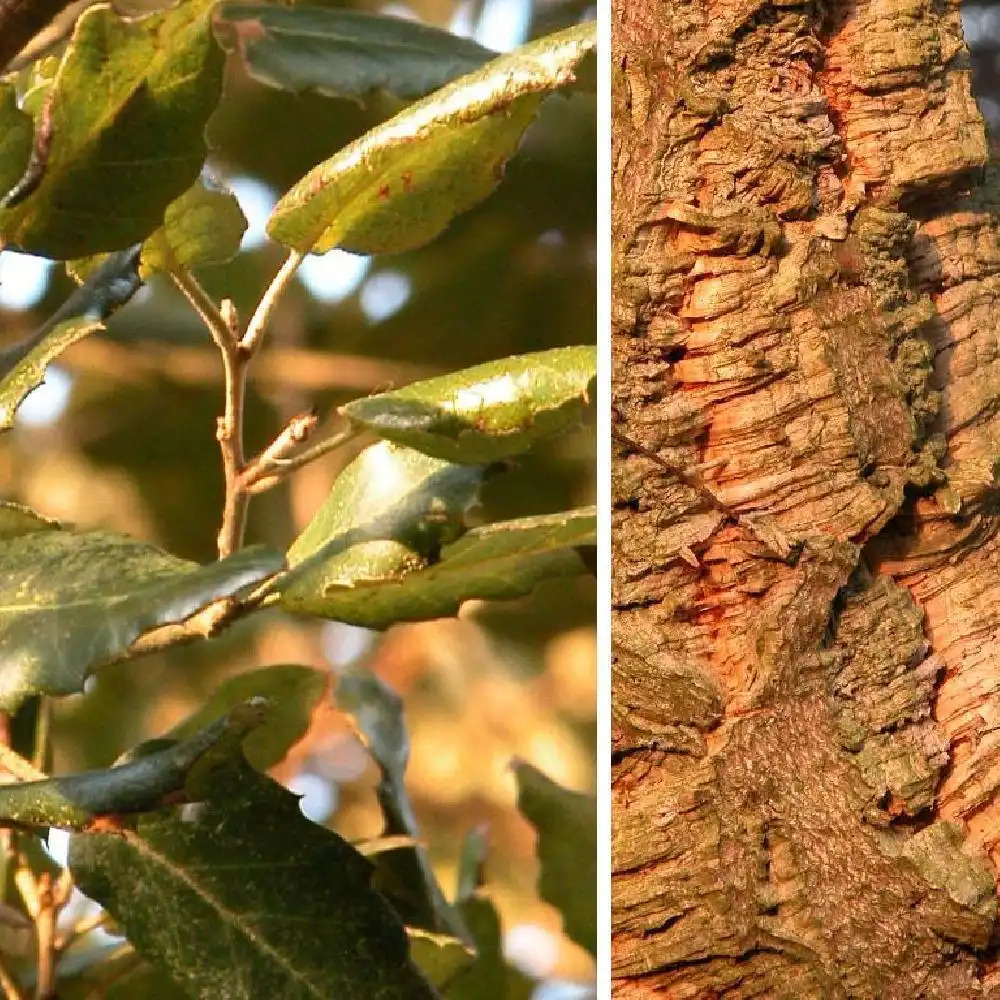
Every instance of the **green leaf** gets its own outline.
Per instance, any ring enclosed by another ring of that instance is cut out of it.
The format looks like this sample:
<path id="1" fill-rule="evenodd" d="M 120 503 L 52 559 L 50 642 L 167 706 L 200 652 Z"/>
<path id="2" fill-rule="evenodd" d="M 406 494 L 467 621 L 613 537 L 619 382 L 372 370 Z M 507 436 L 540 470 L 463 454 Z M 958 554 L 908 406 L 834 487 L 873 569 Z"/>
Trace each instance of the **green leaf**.
<path id="1" fill-rule="evenodd" d="M 391 897 L 406 924 L 471 943 L 471 936 L 453 908 L 448 904 L 433 872 L 427 853 L 419 843 L 419 829 L 405 785 L 405 773 L 409 756 L 409 742 L 400 697 L 369 670 L 359 668 L 345 670 L 337 683 L 335 698 L 339 707 L 351 714 L 365 743 L 382 772 L 376 794 L 385 819 L 384 836 L 407 835 L 417 842 L 417 846 L 382 852 L 373 859 L 382 892 Z"/>
<path id="2" fill-rule="evenodd" d="M 168 736 L 181 740 L 203 727 L 207 721 L 254 697 L 266 698 L 269 706 L 266 718 L 244 741 L 243 750 L 248 761 L 256 770 L 267 770 L 282 760 L 287 752 L 306 732 L 314 708 L 326 691 L 329 683 L 328 673 L 310 667 L 291 665 L 277 665 L 251 671 L 227 679 L 197 711 L 171 730 Z"/>
<path id="3" fill-rule="evenodd" d="M 534 991 L 535 982 L 505 963 L 503 956 L 501 928 L 499 917 L 493 905 L 485 895 L 478 893 L 458 905 L 463 919 L 471 929 L 477 945 L 477 959 L 471 966 L 458 972 L 442 991 L 446 1000 L 481 1000 L 488 997 L 498 1000 L 529 1000 Z"/>
<path id="4" fill-rule="evenodd" d="M 455 898 L 457 904 L 472 898 L 476 892 L 484 883 L 484 867 L 487 855 L 486 826 L 467 830 L 458 862 Z"/>
<path id="5" fill-rule="evenodd" d="M 25 169 L 32 147 L 33 126 L 31 117 L 18 107 L 16 89 L 11 83 L 0 83 L 0 198 L 19 181 Z"/>
<path id="6" fill-rule="evenodd" d="M 468 967 L 475 959 L 475 953 L 471 946 L 451 935 L 433 933 L 419 928 L 407 927 L 407 933 L 410 943 L 410 955 L 413 962 L 417 965 L 432 984 L 439 990 L 454 979 L 459 970 Z"/>
<path id="7" fill-rule="evenodd" d="M 0 502 L 0 542 L 36 531 L 55 530 L 61 526 L 57 522 L 44 518 L 29 508 L 12 502 Z"/>
<path id="8" fill-rule="evenodd" d="M 144 279 L 152 272 L 168 272 L 179 267 L 192 269 L 205 265 L 225 263 L 238 253 L 247 222 L 236 199 L 230 192 L 207 186 L 200 178 L 194 185 L 167 207 L 162 226 L 147 239 L 142 248 L 140 273 Z"/>
<path id="9" fill-rule="evenodd" d="M 412 384 L 401 389 L 353 401 L 340 410 L 354 422 L 382 437 L 451 462 L 489 463 L 529 450 L 537 441 L 558 434 L 580 421 L 596 374 L 596 347 L 565 347 L 499 360 Z"/>
<path id="10" fill-rule="evenodd" d="M 198 792 L 203 800 L 196 805 L 141 817 L 135 832 L 124 835 L 76 834 L 70 840 L 69 865 L 81 890 L 107 908 L 139 952 L 170 975 L 192 998 L 241 1000 L 358 997 L 367 1000 L 427 1000 L 436 994 L 408 959 L 406 936 L 391 908 L 369 887 L 370 864 L 337 835 L 306 820 L 289 791 L 244 766 L 209 773 Z"/>
<path id="11" fill-rule="evenodd" d="M 415 621 L 451 616 L 468 599 L 510 599 L 531 593 L 543 580 L 587 573 L 587 562 L 575 547 L 591 544 L 596 537 L 596 512 L 592 507 L 579 510 L 524 518 L 474 528 L 457 541 L 442 548 L 439 561 L 392 578 L 345 582 L 321 571 L 307 577 L 302 584 L 302 611 L 379 630 L 401 621 Z"/>
<path id="12" fill-rule="evenodd" d="M 39 58 L 30 63 L 21 70 L 17 78 L 17 85 L 21 95 L 21 110 L 33 117 L 41 112 L 45 100 L 58 72 L 62 57 L 56 54 Z"/>
<path id="13" fill-rule="evenodd" d="M 381 442 L 363 451 L 338 477 L 323 505 L 287 553 L 291 572 L 277 582 L 285 609 L 306 613 L 339 617 L 341 599 L 351 594 L 343 606 L 347 621 L 352 621 L 361 583 L 393 579 L 431 564 L 443 544 L 462 533 L 466 511 L 476 500 L 484 472 L 481 467 L 450 464 L 389 442 Z"/>
<path id="14" fill-rule="evenodd" d="M 596 954 L 597 817 L 595 797 L 562 788 L 530 764 L 517 761 L 514 766 L 518 792 L 518 808 L 538 832 L 537 853 L 540 865 L 539 894 L 561 912 L 565 934 L 592 954 Z"/>
<path id="15" fill-rule="evenodd" d="M 100 982 L 105 983 L 110 981 L 111 985 L 95 993 L 93 988 L 98 984 L 92 984 L 89 990 L 80 994 L 79 1000 L 142 1000 L 190 1000 L 190 996 L 179 988 L 173 980 L 163 974 L 161 970 L 141 961 L 133 967 L 106 970 Z M 67 995 L 64 1000 L 77 1000 L 73 995 Z M 114 978 L 115 971 L 120 971 L 121 978 Z M 135 959 L 134 953 L 127 958 Z M 64 999 L 60 991 L 60 1000 Z"/>
<path id="16" fill-rule="evenodd" d="M 227 51 L 238 53 L 251 76 L 268 85 L 298 93 L 312 89 L 328 96 L 359 99 L 378 89 L 408 100 L 426 95 L 461 75 L 473 71 L 496 56 L 495 52 L 445 31 L 411 20 L 339 9 L 304 5 L 284 7 L 256 3 L 226 2 L 217 7 L 215 26 L 216 36 Z"/>
<path id="17" fill-rule="evenodd" d="M 475 945 L 474 960 L 461 962 L 456 940 L 444 937 L 411 940 L 411 952 L 447 1000 L 478 1000 L 482 997 L 495 997 L 504 1000 L 529 1000 L 534 991 L 534 982 L 504 962 L 499 916 L 487 896 L 481 892 L 483 867 L 486 859 L 486 842 L 484 829 L 469 830 L 464 840 L 458 867 L 455 911 Z"/>
<path id="18" fill-rule="evenodd" d="M 174 795 L 184 790 L 189 774 L 211 751 L 212 755 L 237 753 L 243 737 L 265 718 L 265 702 L 242 704 L 182 742 L 104 770 L 39 780 L 0 785 L 0 820 L 9 825 L 82 829 L 99 817 L 146 812 L 160 808 Z"/>
<path id="19" fill-rule="evenodd" d="M 487 197 L 499 182 L 505 165 L 546 94 L 573 81 L 576 64 L 596 45 L 595 27 L 590 22 L 531 43 L 446 86 L 372 130 L 308 173 L 276 204 L 267 228 L 273 239 L 301 251 L 322 253 L 338 246 L 360 253 L 392 253 L 411 249 L 432 240 L 455 217 Z"/>
<path id="20" fill-rule="evenodd" d="M 235 197 L 227 190 L 218 187 L 200 177 L 189 189 L 167 207 L 163 224 L 142 243 L 138 274 L 145 281 L 156 272 L 169 272 L 179 268 L 190 269 L 227 262 L 238 253 L 247 222 Z M 79 284 L 85 281 L 102 263 L 108 255 L 98 254 L 66 262 L 66 270 Z"/>
<path id="21" fill-rule="evenodd" d="M 83 285 L 74 291 L 54 315 L 34 334 L 22 342 L 0 352 L 0 430 L 9 429 L 13 424 L 16 411 L 27 395 L 43 381 L 47 365 L 74 343 L 92 333 L 103 330 L 103 321 L 114 311 L 128 301 L 141 285 L 136 269 L 137 247 L 111 255 L 94 269 Z"/>
<path id="22" fill-rule="evenodd" d="M 203 567 L 178 559 L 152 546 L 117 534 L 98 532 L 78 534 L 48 526 L 47 530 L 32 530 L 0 540 L 0 711 L 14 711 L 28 696 L 39 693 L 63 695 L 82 690 L 84 680 L 93 669 L 124 657 L 132 643 L 147 631 L 162 625 L 181 622 L 212 602 L 233 595 L 279 571 L 283 564 L 282 557 L 259 548 L 247 548 L 224 560 Z"/>
<path id="23" fill-rule="evenodd" d="M 8 245 L 59 259 L 69 259 L 121 248 L 143 240 L 161 224 L 166 207 L 197 179 L 207 152 L 202 131 L 221 94 L 224 57 L 213 41 L 209 23 L 211 0 L 185 0 L 171 9 L 134 21 L 125 21 L 107 4 L 94 5 L 80 16 L 52 86 L 52 143 L 45 173 L 37 189 L 20 203 L 0 212 L 0 237 Z"/>

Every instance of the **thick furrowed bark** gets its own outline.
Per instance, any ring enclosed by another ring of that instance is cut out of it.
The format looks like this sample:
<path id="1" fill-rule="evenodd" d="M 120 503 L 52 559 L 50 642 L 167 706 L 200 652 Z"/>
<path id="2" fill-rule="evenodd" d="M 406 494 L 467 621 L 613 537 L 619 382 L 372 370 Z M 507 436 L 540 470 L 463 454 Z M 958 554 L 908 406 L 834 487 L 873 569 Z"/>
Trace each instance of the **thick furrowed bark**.
<path id="1" fill-rule="evenodd" d="M 991 995 L 997 864 L 1000 856 L 1000 686 L 993 663 L 1000 644 L 997 463 L 1000 453 L 1000 240 L 984 129 L 973 99 L 957 3 L 890 0 L 820 4 L 728 0 L 614 0 L 614 400 L 618 432 L 638 445 L 615 456 L 613 593 L 615 644 L 613 972 L 620 997 L 975 997 Z M 683 481 L 647 453 L 689 473 Z"/>

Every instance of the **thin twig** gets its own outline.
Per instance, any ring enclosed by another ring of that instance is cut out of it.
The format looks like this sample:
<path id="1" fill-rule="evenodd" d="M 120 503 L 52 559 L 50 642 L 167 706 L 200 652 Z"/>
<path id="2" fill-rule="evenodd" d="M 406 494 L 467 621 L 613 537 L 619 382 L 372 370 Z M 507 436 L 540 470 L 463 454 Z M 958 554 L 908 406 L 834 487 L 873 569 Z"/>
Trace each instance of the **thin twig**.
<path id="1" fill-rule="evenodd" d="M 178 267 L 169 274 L 175 285 L 185 296 L 202 319 L 212 338 L 224 356 L 233 350 L 233 338 L 230 325 L 220 309 L 191 273 L 185 269 Z"/>
<path id="2" fill-rule="evenodd" d="M 14 881 L 28 914 L 32 919 L 36 921 L 40 908 L 40 893 L 38 880 L 25 855 L 22 851 L 17 851 L 14 873 Z"/>
<path id="3" fill-rule="evenodd" d="M 297 455 L 275 462 L 273 470 L 250 483 L 247 490 L 252 494 L 258 494 L 272 488 L 293 472 L 332 451 L 340 448 L 361 434 L 361 430 L 355 427 L 349 427 Z"/>
<path id="4" fill-rule="evenodd" d="M 55 996 L 56 928 L 58 914 L 72 894 L 73 882 L 69 869 L 64 869 L 55 884 L 49 871 L 34 872 L 24 852 L 16 849 L 14 837 L 8 834 L 2 842 L 8 862 L 14 859 L 14 883 L 34 924 L 37 968 L 36 1000 L 48 1000 Z M 47 775 L 11 748 L 10 716 L 0 712 L 0 765 L 18 780 L 32 781 L 45 779 Z M 8 997 L 24 998 L 20 988 L 5 970 L 0 970 L 0 984 Z"/>
<path id="5" fill-rule="evenodd" d="M 70 869 L 67 867 L 62 869 L 56 881 L 53 891 L 54 906 L 55 906 L 57 913 L 66 907 L 70 901 L 75 886 Z"/>
<path id="6" fill-rule="evenodd" d="M 26 996 L 2 957 L 0 957 L 0 987 L 3 991 L 6 1000 L 26 1000 Z"/>
<path id="7" fill-rule="evenodd" d="M 4 70 L 17 53 L 64 8 L 68 5 L 68 0 L 0 0 L 0 73 Z"/>
<path id="8" fill-rule="evenodd" d="M 83 917 L 71 928 L 57 939 L 57 951 L 61 953 L 93 931 L 104 926 L 109 919 L 109 914 L 104 909 L 98 909 Z"/>
<path id="9" fill-rule="evenodd" d="M 39 966 L 43 960 L 43 948 L 42 931 L 39 921 L 41 907 L 39 878 L 32 870 L 24 853 L 17 849 L 15 837 L 12 833 L 7 833 L 3 841 L 7 864 L 14 862 L 14 884 L 22 898 L 26 910 L 34 925 Z M 11 748 L 10 716 L 6 713 L 0 713 L 0 765 L 18 780 L 34 780 L 46 777 Z M 0 983 L 9 996 L 23 996 L 19 989 L 13 994 L 10 990 L 11 985 L 16 987 L 16 982 L 8 976 L 0 976 Z"/>
<path id="10" fill-rule="evenodd" d="M 6 744 L 0 744 L 0 766 L 20 781 L 35 781 L 44 779 L 49 776 L 34 766 L 34 764 L 23 757 Z"/>
<path id="11" fill-rule="evenodd" d="M 273 486 L 293 469 L 337 446 L 348 438 L 342 436 L 325 443 L 322 450 L 291 458 L 289 452 L 308 438 L 318 420 L 313 413 L 297 415 L 291 419 L 268 446 L 249 462 L 244 458 L 243 425 L 248 368 L 259 348 L 277 303 L 288 287 L 304 257 L 299 251 L 291 251 L 266 289 L 241 338 L 235 306 L 227 299 L 220 307 L 215 304 L 190 272 L 179 266 L 172 271 L 172 279 L 201 317 L 222 356 L 225 386 L 224 414 L 218 419 L 217 434 L 222 458 L 225 489 L 223 516 L 218 538 L 218 553 L 222 559 L 240 548 L 243 541 L 250 497 Z M 170 642 L 182 641 L 188 636 L 178 635 Z"/>
<path id="12" fill-rule="evenodd" d="M 74 887 L 73 877 L 68 868 L 64 868 L 54 880 L 48 871 L 40 872 L 37 877 L 38 912 L 35 916 L 37 943 L 37 971 L 36 1000 L 50 1000 L 56 996 L 56 963 L 61 950 L 58 932 L 58 919 L 60 913 L 70 901 Z"/>
<path id="13" fill-rule="evenodd" d="M 223 416 L 217 421 L 217 437 L 222 455 L 226 490 L 222 521 L 218 538 L 218 547 L 220 558 L 225 558 L 241 547 L 244 535 L 249 502 L 249 498 L 239 487 L 239 478 L 244 466 L 243 439 L 242 435 L 245 398 L 245 364 L 233 357 L 226 367 L 225 407 Z"/>
<path id="14" fill-rule="evenodd" d="M 52 702 L 50 698 L 43 695 L 38 698 L 38 710 L 36 722 L 34 750 L 31 763 L 40 773 L 44 773 L 49 763 L 52 715 Z"/>
<path id="15" fill-rule="evenodd" d="M 94 0 L 72 0 L 50 22 L 47 27 L 36 33 L 8 64 L 6 68 L 6 74 L 16 72 L 52 53 L 55 48 L 64 42 L 73 31 L 79 17 Z"/>
<path id="16" fill-rule="evenodd" d="M 132 643 L 127 652 L 129 658 L 154 652 L 189 642 L 213 637 L 246 612 L 245 602 L 226 597 L 213 602 L 189 618 L 181 622 L 164 625 L 144 633 Z"/>
<path id="17" fill-rule="evenodd" d="M 224 414 L 218 419 L 216 436 L 220 446 L 225 486 L 225 496 L 222 523 L 218 537 L 219 557 L 223 558 L 235 552 L 242 544 L 249 498 L 238 488 L 238 480 L 244 465 L 243 438 L 243 420 L 246 385 L 246 371 L 251 356 L 241 345 L 234 332 L 236 318 L 231 303 L 220 310 L 190 272 L 180 266 L 171 271 L 172 279 L 201 317 L 220 352 L 224 371 L 225 399 Z"/>
<path id="18" fill-rule="evenodd" d="M 59 909 L 51 874 L 45 870 L 37 875 L 38 893 L 38 911 L 35 918 L 37 941 L 37 979 L 35 995 L 37 1000 L 48 1000 L 55 995 L 56 926 Z"/>
<path id="19" fill-rule="evenodd" d="M 274 309 L 304 259 L 305 255 L 299 251 L 291 250 L 265 292 L 247 326 L 246 331 L 241 341 L 241 346 L 251 355 L 256 351 L 265 333 Z"/>
<path id="20" fill-rule="evenodd" d="M 250 488 L 254 483 L 281 466 L 287 459 L 289 452 L 306 440 L 318 423 L 318 419 L 314 411 L 293 416 L 270 444 L 257 456 L 246 465 L 242 472 L 240 486 L 245 492 L 250 492 Z"/>
<path id="21" fill-rule="evenodd" d="M 7 1000 L 25 1000 L 24 994 L 13 975 L 0 957 L 0 985 Z M 10 747 L 11 734 L 10 723 L 10 715 L 6 713 L 0 713 L 0 750 L 10 754 L 23 761 Z M 9 864 L 14 856 L 14 835 L 12 831 L 5 830 L 0 840 L 3 850 L 5 861 Z M 10 771 L 16 777 L 15 771 Z"/>

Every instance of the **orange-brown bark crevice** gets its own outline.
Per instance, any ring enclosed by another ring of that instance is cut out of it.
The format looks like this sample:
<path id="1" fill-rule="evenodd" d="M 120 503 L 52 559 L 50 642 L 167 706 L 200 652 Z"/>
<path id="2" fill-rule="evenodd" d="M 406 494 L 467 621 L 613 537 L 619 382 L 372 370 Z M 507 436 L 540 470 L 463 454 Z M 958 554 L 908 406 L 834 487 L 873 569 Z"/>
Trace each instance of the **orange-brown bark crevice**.
<path id="1" fill-rule="evenodd" d="M 1000 353 L 995 334 L 1000 251 L 994 207 L 975 185 L 986 160 L 985 132 L 973 101 L 957 3 L 924 0 L 840 0 L 827 6 L 772 0 L 630 0 L 614 10 L 613 213 L 613 395 L 618 441 L 613 473 L 613 624 L 615 644 L 613 968 L 620 996 L 974 997 L 989 979 L 975 956 L 991 939 L 996 913 L 995 871 L 985 855 L 1000 844 L 1000 689 L 988 671 L 1000 626 L 1000 561 L 994 555 L 1000 427 Z"/>

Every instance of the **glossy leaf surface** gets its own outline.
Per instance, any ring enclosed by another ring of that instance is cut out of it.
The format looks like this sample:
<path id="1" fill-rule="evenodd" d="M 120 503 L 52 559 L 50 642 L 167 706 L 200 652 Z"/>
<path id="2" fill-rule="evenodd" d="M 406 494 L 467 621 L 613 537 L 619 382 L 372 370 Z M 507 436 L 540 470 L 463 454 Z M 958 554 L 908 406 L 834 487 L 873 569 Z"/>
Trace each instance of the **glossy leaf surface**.
<path id="1" fill-rule="evenodd" d="M 455 216 L 476 205 L 493 191 L 544 95 L 573 81 L 575 66 L 595 47 L 596 35 L 593 23 L 586 23 L 529 44 L 444 87 L 359 138 L 303 177 L 277 204 L 267 228 L 272 238 L 302 252 L 322 253 L 337 246 L 360 253 L 394 253 L 418 247 L 436 237 Z"/>
<path id="2" fill-rule="evenodd" d="M 309 594 L 303 598 L 312 613 L 372 628 L 384 628 L 398 621 L 423 620 L 453 615 L 464 601 L 472 599 L 509 599 L 531 593 L 543 580 L 586 573 L 589 566 L 576 547 L 593 544 L 596 537 L 596 513 L 592 507 L 580 510 L 530 517 L 478 527 L 441 550 L 439 561 L 380 579 L 356 578 L 352 583 L 321 573 L 308 577 Z"/>
<path id="3" fill-rule="evenodd" d="M 136 639 L 157 626 L 181 622 L 217 599 L 230 596 L 278 571 L 284 563 L 280 556 L 259 548 L 247 548 L 226 559 L 203 567 L 181 560 L 143 542 L 103 531 L 77 534 L 39 520 L 35 528 L 0 540 L 0 710 L 13 711 L 31 694 L 64 695 L 82 690 L 85 678 L 95 668 L 123 657 Z"/>
<path id="4" fill-rule="evenodd" d="M 99 818 L 152 811 L 165 805 L 169 797 L 183 791 L 189 772 L 211 752 L 238 753 L 241 739 L 264 719 L 266 710 L 264 703 L 240 705 L 231 713 L 189 736 L 186 740 L 107 769 L 0 786 L 0 820 L 16 825 L 81 829 Z"/>
<path id="5" fill-rule="evenodd" d="M 232 193 L 199 180 L 167 207 L 162 225 L 143 244 L 141 256 L 141 272 L 143 276 L 159 271 L 168 272 L 179 267 L 191 269 L 207 265 L 225 263 L 238 253 L 248 223 Z"/>
<path id="6" fill-rule="evenodd" d="M 442 545 L 462 533 L 465 513 L 476 500 L 484 469 L 477 466 L 453 465 L 386 441 L 366 449 L 339 476 L 325 502 L 287 554 L 292 573 L 281 584 L 281 600 L 286 609 L 335 618 L 350 608 L 332 603 L 331 596 L 357 590 L 362 583 L 395 579 L 429 565 Z"/>
<path id="7" fill-rule="evenodd" d="M 596 376 L 596 349 L 592 347 L 569 347 L 511 357 L 419 382 L 391 392 L 355 400 L 341 409 L 354 422 L 383 437 L 452 462 L 487 463 L 524 452 L 540 440 L 562 432 L 580 421 L 588 398 L 588 389 Z"/>

